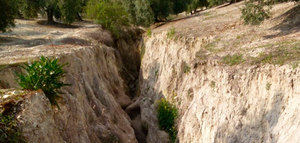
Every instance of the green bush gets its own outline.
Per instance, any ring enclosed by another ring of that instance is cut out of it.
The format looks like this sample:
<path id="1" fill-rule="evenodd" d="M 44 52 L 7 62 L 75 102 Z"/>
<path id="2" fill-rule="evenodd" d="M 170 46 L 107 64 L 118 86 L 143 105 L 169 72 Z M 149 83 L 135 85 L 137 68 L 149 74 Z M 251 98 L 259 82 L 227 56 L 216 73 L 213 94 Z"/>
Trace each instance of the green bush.
<path id="1" fill-rule="evenodd" d="M 23 137 L 22 137 L 20 132 L 14 119 L 14 116 L 6 115 L 2 115 L 4 114 L 0 113 L 0 142 L 3 143 L 25 143 L 25 141 Z"/>
<path id="2" fill-rule="evenodd" d="M 137 25 L 145 26 L 147 27 L 151 25 L 154 21 L 154 14 L 150 6 L 151 6 L 151 2 L 148 0 L 135 0 L 134 4 L 135 20 L 136 20 L 135 23 Z"/>
<path id="3" fill-rule="evenodd" d="M 257 4 L 249 2 L 246 2 L 245 6 L 242 10 L 242 14 L 241 18 L 243 19 L 245 24 L 248 24 L 257 25 L 264 21 L 265 19 L 269 18 L 269 12 L 263 9 L 263 4 Z"/>
<path id="4" fill-rule="evenodd" d="M 158 103 L 157 111 L 158 115 L 157 116 L 159 124 L 160 129 L 165 130 L 170 136 L 171 142 L 175 142 L 177 134 L 177 131 L 175 125 L 175 120 L 176 120 L 178 115 L 178 111 L 177 108 L 166 100 L 165 99 L 161 99 Z"/>
<path id="5" fill-rule="evenodd" d="M 207 0 L 209 4 L 209 6 L 212 6 L 210 7 L 215 6 L 221 5 L 229 1 L 230 0 Z"/>
<path id="6" fill-rule="evenodd" d="M 108 1 L 90 0 L 87 6 L 87 16 L 92 19 L 93 19 L 99 24 L 100 24 L 106 29 L 112 32 L 113 35 L 117 38 L 118 38 L 123 30 L 123 28 L 130 25 L 129 15 L 126 11 L 125 9 L 120 2 L 114 2 L 107 0 Z"/>
<path id="7" fill-rule="evenodd" d="M 20 86 L 24 89 L 32 90 L 36 90 L 41 89 L 45 94 L 47 98 L 48 98 L 52 105 L 58 105 L 56 101 L 56 100 L 59 96 L 60 92 L 60 88 L 64 87 L 62 86 L 66 86 L 68 85 L 60 81 L 61 78 L 65 76 L 65 72 L 62 68 L 67 64 L 59 64 L 59 60 L 57 59 L 53 59 L 42 57 L 41 57 L 39 61 L 36 61 L 31 64 L 27 64 L 23 67 L 26 71 L 28 73 L 18 73 L 18 82 Z"/>

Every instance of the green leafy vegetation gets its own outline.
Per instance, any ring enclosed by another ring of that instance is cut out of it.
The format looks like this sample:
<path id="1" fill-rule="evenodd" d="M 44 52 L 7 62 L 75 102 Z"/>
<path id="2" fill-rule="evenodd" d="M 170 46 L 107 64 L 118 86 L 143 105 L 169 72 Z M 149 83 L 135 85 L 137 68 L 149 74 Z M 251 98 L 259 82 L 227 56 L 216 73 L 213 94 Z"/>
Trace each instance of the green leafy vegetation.
<path id="1" fill-rule="evenodd" d="M 228 55 L 224 57 L 223 56 L 222 62 L 226 64 L 231 66 L 239 64 L 243 62 L 244 62 L 243 55 L 239 54 L 236 54 L 232 55 Z"/>
<path id="2" fill-rule="evenodd" d="M 209 4 L 207 0 L 191 0 L 187 7 L 187 12 L 191 13 L 195 13 L 196 12 L 198 8 L 203 7 L 207 7 Z"/>
<path id="3" fill-rule="evenodd" d="M 151 29 L 149 29 L 151 28 L 147 29 L 147 36 L 150 37 L 151 37 L 152 33 Z"/>
<path id="4" fill-rule="evenodd" d="M 169 134 L 171 142 L 174 143 L 176 140 L 177 134 L 177 130 L 175 126 L 175 120 L 177 119 L 178 115 L 178 109 L 173 105 L 171 103 L 164 99 L 161 99 L 158 103 L 157 111 L 158 115 L 157 116 L 159 124 L 160 129 L 164 130 L 165 131 Z"/>
<path id="5" fill-rule="evenodd" d="M 294 41 L 283 41 L 285 42 L 280 42 L 269 44 L 262 46 L 263 47 L 268 48 L 275 47 L 277 48 L 269 52 L 265 52 L 261 53 L 256 57 L 252 57 L 251 63 L 253 64 L 264 63 L 262 64 L 267 64 L 282 65 L 289 61 L 299 61 L 300 59 L 300 42 Z"/>
<path id="6" fill-rule="evenodd" d="M 221 51 L 222 51 L 222 49 L 218 49 L 216 48 L 218 43 L 222 40 L 221 39 L 219 36 L 218 38 L 214 38 L 214 40 L 205 44 L 203 48 L 213 53 L 217 53 Z"/>
<path id="7" fill-rule="evenodd" d="M 22 137 L 20 132 L 17 126 L 17 124 L 14 118 L 14 115 L 5 115 L 1 113 L 0 114 L 0 142 L 3 143 L 25 143 L 25 139 Z"/>
<path id="8" fill-rule="evenodd" d="M 175 28 L 173 27 L 169 29 L 167 33 L 167 38 L 173 38 L 175 36 L 176 32 Z"/>
<path id="9" fill-rule="evenodd" d="M 215 88 L 216 84 L 216 82 L 215 81 L 211 81 L 210 86 L 211 88 Z"/>
<path id="10" fill-rule="evenodd" d="M 0 14 L 1 12 L 0 21 L 0 31 L 4 32 L 8 29 L 14 26 L 14 19 L 16 16 L 18 11 L 17 10 L 17 0 L 0 0 Z"/>
<path id="11" fill-rule="evenodd" d="M 269 91 L 272 84 L 268 82 L 266 85 L 266 90 L 268 90 Z"/>
<path id="12" fill-rule="evenodd" d="M 243 19 L 245 24 L 258 25 L 262 23 L 265 19 L 269 18 L 271 14 L 270 14 L 269 10 L 273 4 L 285 2 L 292 1 L 298 2 L 300 0 L 265 0 L 267 1 L 261 0 L 251 0 L 246 2 L 245 3 L 245 7 L 241 10 L 242 14 L 241 18 Z"/>
<path id="13" fill-rule="evenodd" d="M 80 19 L 80 12 L 82 12 L 83 7 L 85 4 L 86 0 L 41 0 L 37 1 L 27 0 L 19 0 L 21 4 L 20 6 L 20 10 L 24 17 L 33 18 L 37 17 L 38 13 L 42 14 L 46 13 L 48 22 L 49 24 L 53 24 L 54 22 L 54 17 L 61 20 L 65 23 L 70 24 L 76 20 L 76 19 Z"/>
<path id="14" fill-rule="evenodd" d="M 132 21 L 135 21 L 134 24 L 143 26 L 147 26 L 147 27 L 154 22 L 154 14 L 152 10 L 151 9 L 151 1 L 149 0 L 135 0 L 134 4 L 133 2 L 133 7 L 132 9 L 134 10 L 131 15 L 131 18 L 132 16 L 134 20 Z"/>
<path id="15" fill-rule="evenodd" d="M 32 90 L 36 90 L 41 89 L 49 100 L 52 105 L 56 105 L 58 106 L 56 99 L 59 98 L 60 90 L 63 86 L 67 86 L 68 85 L 63 82 L 59 80 L 65 76 L 65 70 L 64 72 L 63 67 L 67 64 L 59 64 L 59 60 L 57 59 L 53 59 L 42 57 L 41 57 L 39 61 L 36 61 L 31 64 L 27 64 L 23 67 L 26 71 L 26 73 L 18 73 L 18 82 L 20 86 L 24 89 Z"/>
<path id="16" fill-rule="evenodd" d="M 292 68 L 295 69 L 298 67 L 300 62 L 293 62 L 292 64 Z"/>
<path id="17" fill-rule="evenodd" d="M 190 73 L 191 67 L 186 63 L 184 63 L 183 72 L 186 73 Z"/>
<path id="18" fill-rule="evenodd" d="M 120 37 L 121 32 L 122 32 L 124 27 L 129 26 L 129 16 L 120 2 L 104 1 L 94 0 L 90 0 L 87 6 L 87 13 L 88 17 L 95 19 L 96 22 L 100 24 L 106 29 L 107 29 L 112 32 L 112 33 L 116 38 Z"/>
<path id="19" fill-rule="evenodd" d="M 249 2 L 246 2 L 245 6 L 242 10 L 242 14 L 241 18 L 243 19 L 245 24 L 248 24 L 257 25 L 264 21 L 266 19 L 270 17 L 269 14 L 269 12 L 264 9 L 262 4 L 258 4 Z"/>
<path id="20" fill-rule="evenodd" d="M 227 0 L 208 0 L 209 6 L 215 6 L 223 4 L 229 1 Z"/>

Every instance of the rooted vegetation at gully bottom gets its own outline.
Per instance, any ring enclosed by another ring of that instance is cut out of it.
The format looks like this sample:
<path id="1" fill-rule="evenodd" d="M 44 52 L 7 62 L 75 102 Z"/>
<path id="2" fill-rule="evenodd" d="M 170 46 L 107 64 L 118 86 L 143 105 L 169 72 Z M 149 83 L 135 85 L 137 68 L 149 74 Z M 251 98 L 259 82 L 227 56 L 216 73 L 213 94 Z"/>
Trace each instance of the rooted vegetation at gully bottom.
<path id="1" fill-rule="evenodd" d="M 227 17 L 226 13 L 217 13 L 210 9 L 218 7 L 219 8 L 225 7 L 234 3 L 240 2 L 240 0 L 127 0 L 43 0 L 39 1 L 31 0 L 0 0 L 0 28 L 1 34 L 11 31 L 16 25 L 16 19 L 39 19 L 38 23 L 48 26 L 70 28 L 74 28 L 81 21 L 91 21 L 100 25 L 112 35 L 112 41 L 116 42 L 129 33 L 130 29 L 134 27 L 139 27 L 144 30 L 147 39 L 154 38 L 156 33 L 165 33 L 164 42 L 176 42 L 181 43 L 180 39 L 185 34 L 183 30 L 171 24 L 185 19 L 201 16 L 203 16 L 196 21 L 200 23 L 207 20 L 218 23 L 214 19 L 220 17 Z M 243 49 L 235 49 L 250 40 L 257 38 L 258 33 L 251 35 L 251 32 L 255 31 L 254 27 L 249 33 L 236 35 L 232 38 L 218 35 L 212 38 L 202 39 L 202 44 L 200 49 L 195 50 L 195 60 L 191 62 L 186 60 L 181 64 L 181 74 L 173 69 L 172 81 L 175 76 L 189 76 L 195 74 L 197 66 L 201 65 L 205 65 L 208 60 L 217 59 L 217 63 L 229 68 L 247 65 L 259 65 L 272 64 L 278 66 L 289 64 L 295 69 L 299 67 L 300 48 L 300 42 L 291 38 L 273 42 L 273 41 L 250 46 Z M 33 91 L 42 90 L 45 95 L 53 107 L 60 109 L 59 102 L 60 97 L 64 96 L 62 88 L 69 85 L 67 81 L 63 81 L 66 74 L 65 68 L 67 67 L 67 63 L 62 63 L 56 58 L 51 58 L 39 55 L 39 59 L 20 66 L 15 79 L 20 89 L 27 91 Z M 288 0 L 248 0 L 243 3 L 243 7 L 239 9 L 239 17 L 243 26 L 247 27 L 256 26 L 257 28 L 265 22 L 277 19 L 271 16 L 277 13 L 271 12 L 273 5 L 290 1 Z M 178 128 L 177 123 L 181 114 L 179 108 L 176 103 L 167 101 L 165 97 L 158 101 L 155 107 L 156 117 L 158 121 L 159 129 L 168 133 L 170 142 L 174 143 L 179 141 L 178 136 Z M 13 107 L 18 104 L 8 105 L 10 106 L 0 104 L 0 142 L 17 143 L 22 143 L 26 141 L 19 129 L 16 117 L 17 109 Z M 217 91 L 219 85 L 219 81 L 215 79 L 209 82 L 208 87 Z M 143 60 L 147 50 L 143 42 L 140 47 L 139 58 Z M 153 71 L 156 81 L 161 75 L 161 64 Z M 271 92 L 275 85 L 269 82 L 263 85 L 266 90 Z M 107 138 L 113 142 L 120 141 L 115 135 L 111 135 Z M 192 88 L 187 89 L 189 98 L 193 98 L 194 94 Z M 231 25 L 227 25 L 216 30 L 221 31 L 231 26 L 234 27 L 238 22 Z M 285 25 L 282 27 L 274 27 L 279 30 L 294 29 Z M 266 39 L 287 34 L 282 31 L 281 35 L 270 35 L 263 37 Z M 299 0 L 291 0 L 297 4 L 293 10 L 299 11 Z M 0 45 L 2 41 L 16 40 L 11 37 L 2 39 L 0 34 Z M 0 102 L 5 98 L 0 90 Z M 29 41 L 25 40 L 15 45 L 21 45 Z M 112 117 L 114 122 L 118 121 L 117 117 Z M 292 10 L 291 15 L 297 15 Z M 0 86 L 5 81 L 1 79 Z M 202 73 L 207 74 L 205 68 Z M 293 79 L 290 85 L 294 86 Z M 294 19 L 289 17 L 286 21 Z M 141 129 L 147 134 L 146 129 Z M 286 22 L 291 25 L 294 22 Z M 116 89 L 108 89 L 116 92 Z M 167 28 L 160 28 L 166 25 Z M 153 40 L 154 43 L 160 40 Z M 42 22 L 41 19 L 47 19 Z M 231 43 L 227 42 L 232 39 Z M 118 44 L 114 43 L 109 46 Z M 115 80 L 116 84 L 120 84 Z M 151 90 L 149 86 L 147 90 Z M 92 99 L 88 99 L 90 103 Z M 188 40 L 186 43 L 190 44 Z M 125 111 L 125 104 L 123 108 Z"/>
<path id="2" fill-rule="evenodd" d="M 176 120 L 178 116 L 178 109 L 173 105 L 165 99 L 160 99 L 162 100 L 158 101 L 157 110 L 158 115 L 157 116 L 159 124 L 160 129 L 164 130 L 168 133 L 170 137 L 170 141 L 173 143 L 175 143 L 177 136 L 177 130 L 175 124 Z"/>

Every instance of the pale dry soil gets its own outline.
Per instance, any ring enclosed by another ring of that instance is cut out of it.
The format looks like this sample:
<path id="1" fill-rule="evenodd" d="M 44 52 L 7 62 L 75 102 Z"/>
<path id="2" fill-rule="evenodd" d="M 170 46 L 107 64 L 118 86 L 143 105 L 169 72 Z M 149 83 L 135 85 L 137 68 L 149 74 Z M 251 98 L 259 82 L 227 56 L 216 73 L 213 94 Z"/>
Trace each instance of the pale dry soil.
<path id="1" fill-rule="evenodd" d="M 173 21 L 152 29 L 152 36 L 158 37 L 163 34 L 168 35 L 169 39 L 178 42 L 184 42 L 188 45 L 191 45 L 199 51 L 195 57 L 201 58 L 199 60 L 210 59 L 218 59 L 224 62 L 225 57 L 236 55 L 243 58 L 238 59 L 237 63 L 269 63 L 282 65 L 287 63 L 298 64 L 300 60 L 300 4 L 294 2 L 284 3 L 273 5 L 271 11 L 271 17 L 265 21 L 260 25 L 244 25 L 243 21 L 241 18 L 241 11 L 240 9 L 244 7 L 244 2 L 240 2 L 238 3 L 229 5 L 225 5 L 202 11 L 193 15 L 189 15 L 184 18 L 175 19 Z M 172 28 L 175 32 L 172 35 Z M 178 16 L 182 18 L 182 14 Z M 228 60 L 235 60 L 235 58 Z"/>
<path id="2" fill-rule="evenodd" d="M 38 57 L 42 55 L 47 56 L 52 56 L 69 53 L 73 50 L 77 50 L 85 47 L 89 47 L 97 45 L 100 41 L 108 45 L 112 43 L 112 38 L 109 33 L 101 29 L 101 27 L 95 24 L 91 24 L 90 22 L 80 22 L 76 23 L 69 27 L 56 26 L 42 25 L 37 23 L 38 20 L 22 20 L 18 19 L 16 22 L 16 26 L 8 32 L 4 33 L 0 33 L 0 65 L 14 64 L 21 62 L 26 62 L 31 59 Z M 96 31 L 102 31 L 97 33 Z"/>

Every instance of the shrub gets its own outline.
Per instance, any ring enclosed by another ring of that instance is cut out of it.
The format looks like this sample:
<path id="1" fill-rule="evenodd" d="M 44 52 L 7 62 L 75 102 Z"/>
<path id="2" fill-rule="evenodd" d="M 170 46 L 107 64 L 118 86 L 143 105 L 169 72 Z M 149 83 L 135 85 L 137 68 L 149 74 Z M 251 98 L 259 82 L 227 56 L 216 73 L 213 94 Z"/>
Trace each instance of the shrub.
<path id="1" fill-rule="evenodd" d="M 27 64 L 23 67 L 26 71 L 27 73 L 26 74 L 22 73 L 18 73 L 18 82 L 20 86 L 24 89 L 32 90 L 36 90 L 41 89 L 49 100 L 52 105 L 58 105 L 56 101 L 56 100 L 59 96 L 60 92 L 60 88 L 64 87 L 62 86 L 66 86 L 68 85 L 60 81 L 61 78 L 65 76 L 65 72 L 62 68 L 67 64 L 59 64 L 59 60 L 57 59 L 51 59 L 43 57 L 41 57 L 39 61 L 36 61 L 31 64 Z"/>
<path id="2" fill-rule="evenodd" d="M 154 14 L 150 6 L 151 6 L 151 2 L 148 0 L 135 0 L 134 5 L 135 16 L 136 22 L 135 24 L 143 26 L 150 26 L 154 21 Z"/>
<path id="3" fill-rule="evenodd" d="M 20 132 L 14 119 L 14 116 L 8 115 L 3 115 L 1 112 L 0 115 L 0 142 L 3 143 L 25 143 L 25 141 L 23 137 L 22 137 Z"/>
<path id="4" fill-rule="evenodd" d="M 269 12 L 263 9 L 263 5 L 261 4 L 257 4 L 249 2 L 246 2 L 245 6 L 242 10 L 242 14 L 241 18 L 243 19 L 245 24 L 248 24 L 257 25 L 264 21 L 265 19 L 269 18 Z"/>
<path id="5" fill-rule="evenodd" d="M 209 4 L 209 6 L 212 6 L 210 7 L 215 6 L 221 5 L 229 1 L 230 0 L 207 0 Z"/>
<path id="6" fill-rule="evenodd" d="M 158 116 L 157 116 L 159 124 L 160 129 L 165 130 L 170 136 L 171 142 L 175 142 L 177 134 L 177 131 L 175 125 L 175 120 L 176 120 L 178 115 L 178 111 L 176 107 L 166 100 L 165 99 L 161 99 L 158 103 L 157 112 L 158 112 Z"/>
<path id="7" fill-rule="evenodd" d="M 88 17 L 93 19 L 99 24 L 100 24 L 106 29 L 112 32 L 112 33 L 116 38 L 120 37 L 120 35 L 122 31 L 122 29 L 130 24 L 129 15 L 125 10 L 125 9 L 121 4 L 120 2 L 104 1 L 94 0 L 90 0 L 87 6 L 87 15 Z"/>

